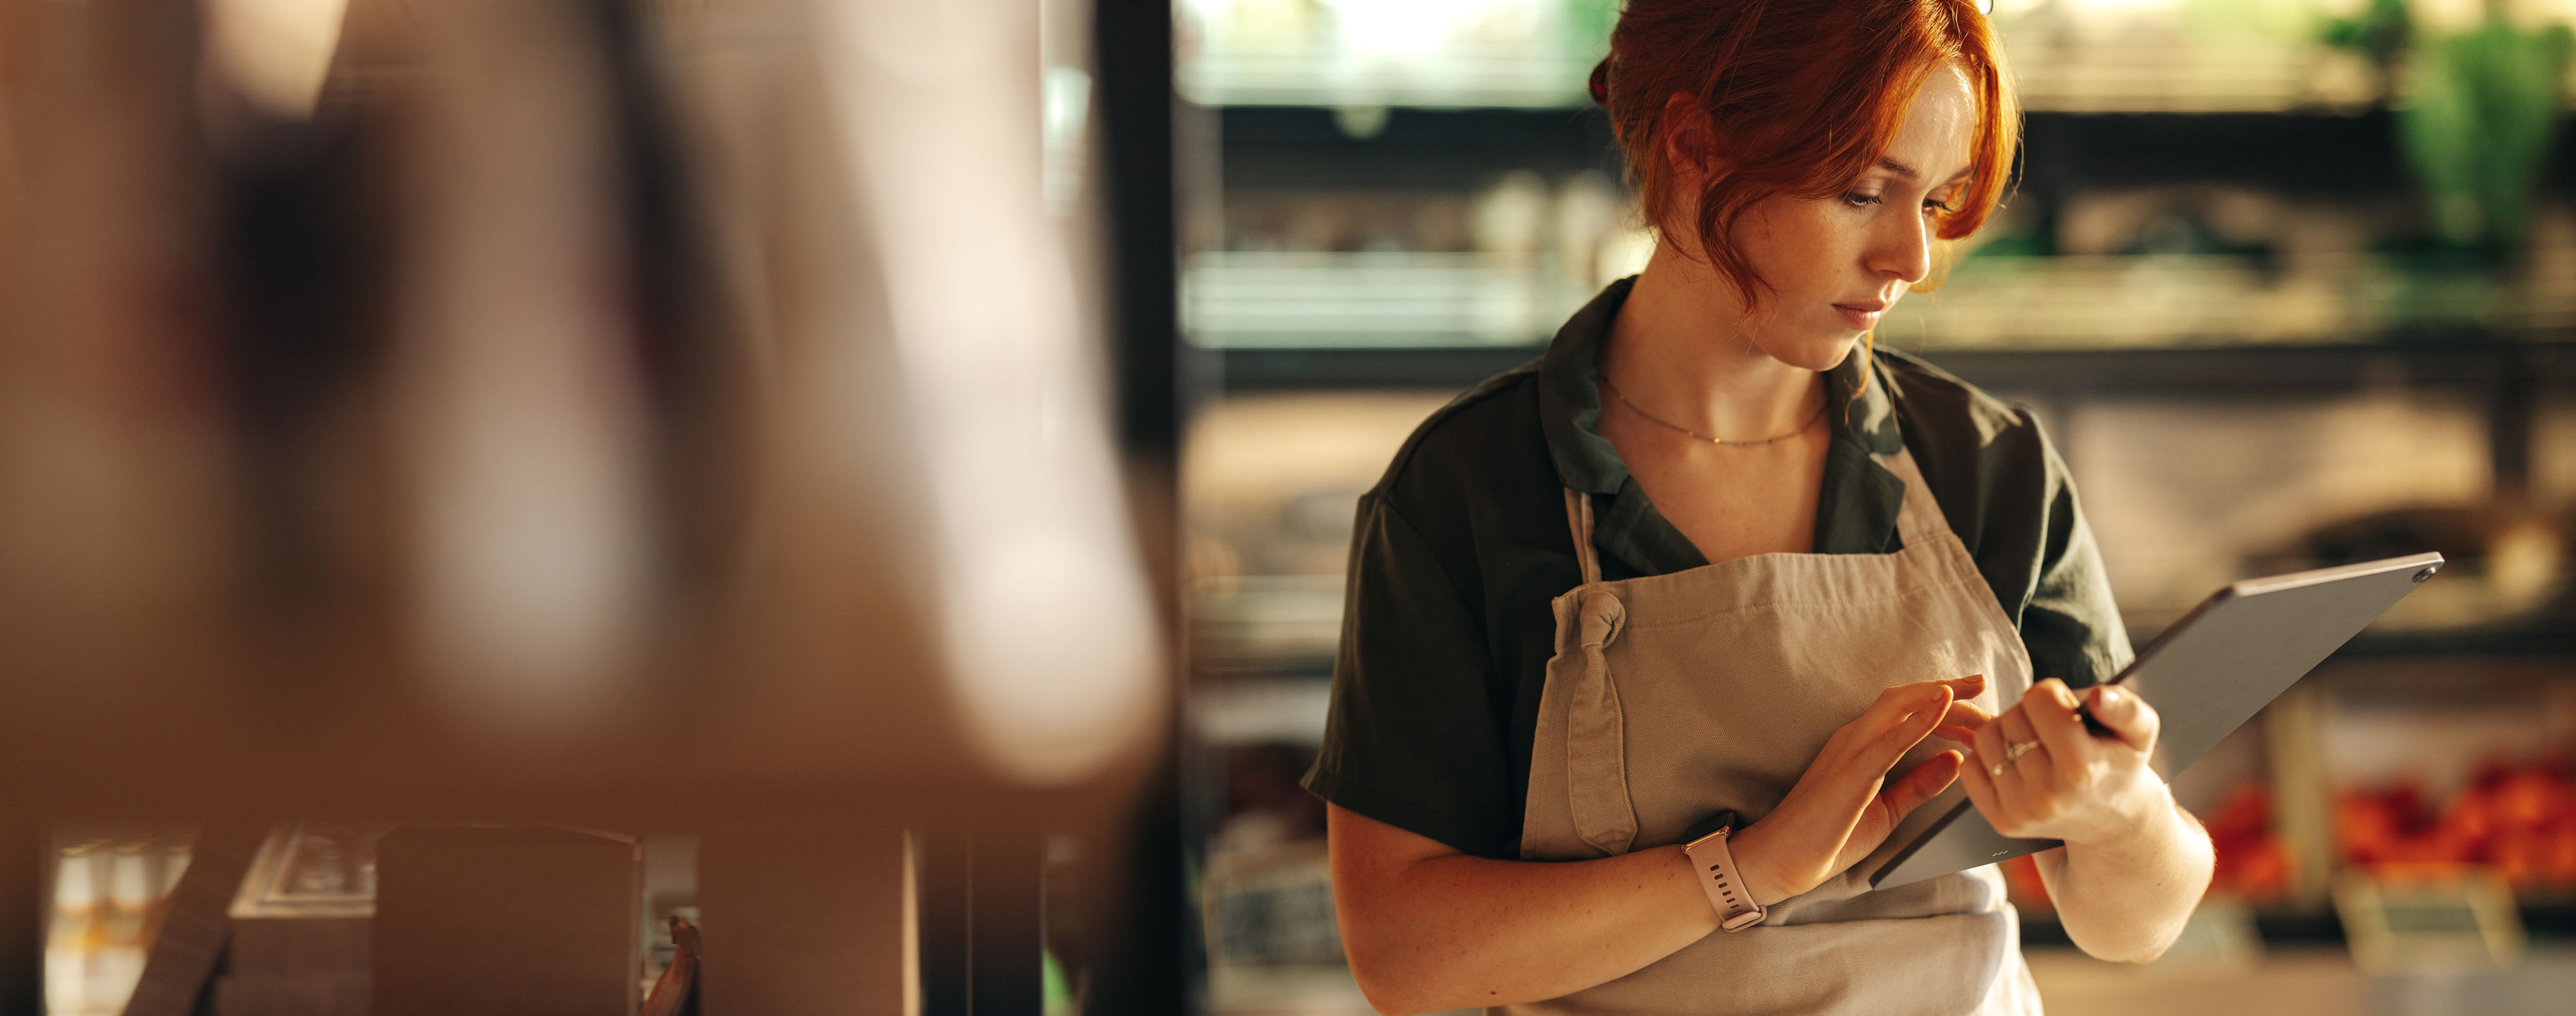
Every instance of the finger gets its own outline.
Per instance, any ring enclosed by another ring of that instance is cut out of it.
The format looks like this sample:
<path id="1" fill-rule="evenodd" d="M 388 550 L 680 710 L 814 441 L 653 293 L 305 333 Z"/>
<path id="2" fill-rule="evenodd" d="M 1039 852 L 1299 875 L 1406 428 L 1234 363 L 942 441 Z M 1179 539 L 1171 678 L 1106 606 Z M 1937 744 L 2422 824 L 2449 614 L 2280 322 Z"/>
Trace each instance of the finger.
<path id="1" fill-rule="evenodd" d="M 1961 772 L 1961 782 L 1971 802 L 1994 829 L 2002 830 L 2019 827 L 2018 813 L 2008 813 L 1992 778 L 1984 768 L 1971 763 Z"/>
<path id="2" fill-rule="evenodd" d="M 1901 696 L 1883 696 L 1883 702 L 1892 697 L 1909 709 L 1894 716 L 1874 735 L 1862 741 L 1851 762 L 1880 778 L 1910 749 L 1925 738 L 1946 715 L 1950 704 L 1949 689 L 1945 682 L 1926 682 L 1923 692 L 1912 691 L 1917 685 L 1900 686 L 1897 690 L 1907 692 Z"/>
<path id="3" fill-rule="evenodd" d="M 1975 732 L 1993 721 L 1993 716 L 1975 703 L 1963 700 L 1953 700 L 1940 724 L 1934 729 L 1934 736 L 1964 744 L 1972 741 Z"/>
<path id="4" fill-rule="evenodd" d="M 2000 758 L 2007 763 L 2004 776 L 2018 776 L 2017 784 L 2033 791 L 2057 788 L 2062 782 L 2057 767 L 2057 758 L 2037 736 L 2028 701 L 1998 718 L 1996 725 L 2005 742 L 2004 754 Z M 1999 777 L 1999 785 L 2012 782 Z"/>
<path id="5" fill-rule="evenodd" d="M 1994 725 L 2007 745 L 2027 743 L 2036 741 L 2036 734 L 2027 708 L 2017 706 L 1998 717 Z"/>
<path id="6" fill-rule="evenodd" d="M 1835 758 L 1819 760 L 1820 767 L 1831 761 L 1813 790 L 1830 812 L 1857 817 L 1883 788 L 1889 769 L 1915 744 L 1920 742 L 1947 711 L 1949 689 L 1941 682 L 1924 682 L 1888 688 L 1864 716 L 1837 733 L 1853 735 L 1846 743 L 1828 748 Z"/>
<path id="7" fill-rule="evenodd" d="M 1997 718 L 1994 725 L 2007 748 L 2012 745 L 2033 742 L 2036 737 L 2027 707 L 2017 706 Z M 1996 761 L 2006 761 L 1999 757 Z"/>
<path id="8" fill-rule="evenodd" d="M 1886 803 L 1890 824 L 1900 820 L 1925 801 L 1940 793 L 1955 781 L 1965 766 L 1962 753 L 1954 750 L 1936 754 L 1911 770 L 1881 794 Z"/>
<path id="9" fill-rule="evenodd" d="M 2086 701 L 2092 715 L 2131 748 L 2142 752 L 2151 751 L 2160 733 L 2160 714 L 2134 692 L 2117 686 L 2101 685 L 2088 690 Z"/>
<path id="10" fill-rule="evenodd" d="M 1870 740 L 1922 710 L 1944 708 L 1955 697 L 1951 682 L 1935 680 L 1887 687 L 1853 724 L 1862 734 L 1861 740 Z"/>
<path id="11" fill-rule="evenodd" d="M 2028 767 L 2045 763 L 2030 758 L 2045 749 L 2033 748 L 2018 758 L 2004 762 L 1998 773 L 1991 765 L 1988 772 L 1998 804 L 2003 811 L 2017 818 L 2033 814 L 2037 803 L 2034 799 L 2039 791 L 2032 784 Z"/>
<path id="12" fill-rule="evenodd" d="M 1971 739 L 1979 769 L 1991 772 L 2007 760 L 2007 743 L 2005 731 L 2005 720 L 2013 716 L 2015 712 L 2009 712 L 1977 730 Z"/>
<path id="13" fill-rule="evenodd" d="M 2059 679 L 2049 678 L 2036 683 L 2024 699 L 2024 714 L 2035 735 L 2054 758 L 2072 764 L 2082 762 L 2094 749 L 2093 738 L 2077 714 L 2078 700 Z"/>
<path id="14" fill-rule="evenodd" d="M 2030 803 L 2024 796 L 2030 788 L 2026 767 L 2044 766 L 2048 760 L 2030 758 L 2045 750 L 2039 747 L 2028 748 L 2016 755 L 2011 746 L 2034 741 L 2024 709 L 2018 705 L 2000 716 L 1979 733 L 1977 743 L 1984 766 L 2002 804 L 2018 813 Z"/>

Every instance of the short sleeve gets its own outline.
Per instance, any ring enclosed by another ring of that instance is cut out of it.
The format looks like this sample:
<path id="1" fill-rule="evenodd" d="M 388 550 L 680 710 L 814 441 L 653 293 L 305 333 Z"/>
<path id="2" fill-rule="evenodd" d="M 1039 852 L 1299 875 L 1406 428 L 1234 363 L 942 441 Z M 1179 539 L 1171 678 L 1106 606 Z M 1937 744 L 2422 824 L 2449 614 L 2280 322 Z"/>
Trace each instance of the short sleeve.
<path id="1" fill-rule="evenodd" d="M 1483 621 L 1452 564 L 1379 491 L 1361 497 L 1349 563 L 1344 613 L 1324 742 L 1303 786 L 1335 805 L 1479 856 L 1508 857 L 1517 838 L 1513 777 L 1505 740 L 1511 703 L 1495 693 Z"/>
<path id="2" fill-rule="evenodd" d="M 2033 588 L 2021 616 L 2021 633 L 2033 663 L 2035 677 L 2059 677 L 2075 688 L 2110 680 L 2135 656 L 2113 596 L 2098 546 L 2086 522 L 2070 471 L 2034 419 L 2029 424 L 2041 461 L 2044 497 L 2041 513 L 2040 553 Z"/>

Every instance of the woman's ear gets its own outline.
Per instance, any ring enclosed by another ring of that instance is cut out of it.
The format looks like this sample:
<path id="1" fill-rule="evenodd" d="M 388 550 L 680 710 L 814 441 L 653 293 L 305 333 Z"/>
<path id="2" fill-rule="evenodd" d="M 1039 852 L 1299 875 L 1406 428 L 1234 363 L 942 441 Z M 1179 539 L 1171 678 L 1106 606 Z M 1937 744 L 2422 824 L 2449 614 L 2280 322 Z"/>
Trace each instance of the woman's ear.
<path id="1" fill-rule="evenodd" d="M 1677 92 L 1669 97 L 1661 113 L 1661 126 L 1665 155 L 1674 174 L 1673 179 L 1687 190 L 1696 191 L 1705 181 L 1715 160 L 1714 128 L 1709 115 L 1695 97 L 1683 92 Z"/>

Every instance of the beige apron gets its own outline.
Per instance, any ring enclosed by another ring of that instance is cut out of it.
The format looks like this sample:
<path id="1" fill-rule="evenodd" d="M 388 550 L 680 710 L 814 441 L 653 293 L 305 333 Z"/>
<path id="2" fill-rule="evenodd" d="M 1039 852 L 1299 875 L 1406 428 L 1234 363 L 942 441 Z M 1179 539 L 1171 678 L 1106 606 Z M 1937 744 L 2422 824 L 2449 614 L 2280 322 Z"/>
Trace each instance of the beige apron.
<path id="1" fill-rule="evenodd" d="M 1553 600 L 1557 648 L 1545 671 L 1521 846 L 1523 859 L 1555 861 L 1598 858 L 1681 842 L 1688 827 L 1724 808 L 1756 822 L 1780 802 L 1835 730 L 1860 716 L 1886 686 L 1982 673 L 1990 682 L 1977 702 L 1991 711 L 2016 700 L 2033 679 L 2026 651 L 1906 452 L 1875 457 L 1905 483 L 1898 528 L 1904 549 L 1892 554 L 1769 553 L 1657 576 L 1601 581 L 1587 496 L 1566 493 L 1583 584 Z M 1963 792 L 1955 786 L 1911 815 L 1877 855 L 1806 893 L 1774 904 L 1763 924 L 1737 932 L 1716 932 L 1632 974 L 1558 999 L 1490 1010 L 1497 1013 L 1632 1014 L 2038 1014 L 2039 1001 L 2019 951 L 2017 921 L 1994 866 L 1871 892 L 1864 874 Z M 1895 767 L 1898 774 L 1951 744 L 1928 738 Z"/>

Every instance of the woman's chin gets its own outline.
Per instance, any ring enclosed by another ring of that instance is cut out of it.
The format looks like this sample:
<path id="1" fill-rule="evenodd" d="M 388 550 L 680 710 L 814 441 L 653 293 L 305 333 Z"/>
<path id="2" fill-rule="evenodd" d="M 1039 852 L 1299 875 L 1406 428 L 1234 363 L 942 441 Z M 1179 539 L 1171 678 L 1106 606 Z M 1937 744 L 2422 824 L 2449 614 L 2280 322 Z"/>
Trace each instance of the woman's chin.
<path id="1" fill-rule="evenodd" d="M 1831 335 L 1767 345 L 1765 350 L 1775 359 L 1787 365 L 1807 370 L 1822 372 L 1838 367 L 1847 359 L 1866 333 L 1860 332 L 1839 332 Z"/>

